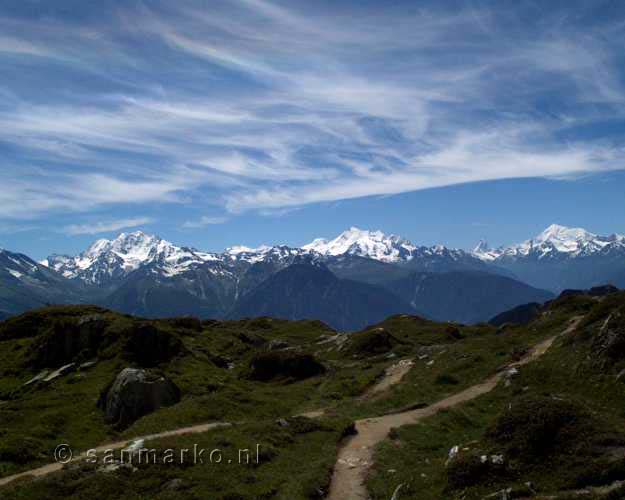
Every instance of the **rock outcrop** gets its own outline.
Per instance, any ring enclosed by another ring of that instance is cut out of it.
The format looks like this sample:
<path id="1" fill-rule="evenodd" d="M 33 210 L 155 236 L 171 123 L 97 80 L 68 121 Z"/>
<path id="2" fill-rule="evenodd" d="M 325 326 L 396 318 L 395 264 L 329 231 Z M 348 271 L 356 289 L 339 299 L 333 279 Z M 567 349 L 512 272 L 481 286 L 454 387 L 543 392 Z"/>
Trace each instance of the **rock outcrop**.
<path id="1" fill-rule="evenodd" d="M 591 356 L 592 362 L 602 370 L 608 370 L 618 363 L 622 363 L 625 359 L 625 318 L 619 310 L 606 318 L 598 329 L 597 333 L 592 337 Z"/>
<path id="2" fill-rule="evenodd" d="M 48 329 L 37 341 L 33 347 L 33 360 L 36 367 L 56 367 L 73 361 L 78 358 L 88 359 L 95 356 L 102 343 L 104 331 L 108 325 L 102 314 L 90 314 L 76 320 L 70 319 L 60 319 L 53 322 Z"/>
<path id="3" fill-rule="evenodd" d="M 104 411 L 106 420 L 118 429 L 127 427 L 139 418 L 161 408 L 173 405 L 180 401 L 180 390 L 171 380 L 164 376 L 155 372 L 141 369 L 127 368 L 119 373 L 115 379 L 102 393 L 97 405 Z"/>

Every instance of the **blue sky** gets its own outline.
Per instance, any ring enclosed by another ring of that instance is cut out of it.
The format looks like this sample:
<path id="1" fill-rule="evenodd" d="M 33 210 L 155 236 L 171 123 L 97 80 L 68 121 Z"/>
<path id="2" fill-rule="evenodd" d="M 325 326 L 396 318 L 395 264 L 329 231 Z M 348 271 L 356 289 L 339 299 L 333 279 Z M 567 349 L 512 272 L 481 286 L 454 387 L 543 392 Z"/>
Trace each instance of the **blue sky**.
<path id="1" fill-rule="evenodd" d="M 625 232 L 623 155 L 625 134 L 625 4 L 617 1 L 557 2 L 267 1 L 263 0 L 153 1 L 5 0 L 0 7 L 0 157 L 3 183 L 0 192 L 0 246 L 42 257 L 53 251 L 75 253 L 97 238 L 140 227 L 179 243 L 216 251 L 233 244 L 287 243 L 302 244 L 317 236 L 331 236 L 352 225 L 398 233 L 418 243 L 440 243 L 467 248 L 484 236 L 497 245 L 526 239 L 552 222 L 580 226 L 599 233 Z"/>

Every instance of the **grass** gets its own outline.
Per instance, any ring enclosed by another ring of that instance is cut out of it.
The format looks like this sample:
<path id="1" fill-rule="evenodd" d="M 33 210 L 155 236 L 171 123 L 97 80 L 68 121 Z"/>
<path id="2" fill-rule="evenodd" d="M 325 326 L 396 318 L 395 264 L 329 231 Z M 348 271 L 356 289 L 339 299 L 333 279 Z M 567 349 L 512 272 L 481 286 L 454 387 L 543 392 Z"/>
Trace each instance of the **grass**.
<path id="1" fill-rule="evenodd" d="M 45 479 L 9 488 L 2 493 L 6 500 L 87 498 L 115 499 L 119 498 L 140 499 L 208 498 L 221 499 L 261 498 L 294 499 L 322 498 L 328 488 L 338 444 L 349 428 L 350 422 L 343 419 L 329 419 L 314 421 L 300 417 L 281 424 L 275 422 L 253 423 L 213 431 L 198 435 L 161 439 L 146 443 L 147 448 L 157 450 L 157 464 L 137 464 L 137 456 L 133 462 L 138 470 L 132 473 L 124 471 L 109 473 L 95 471 L 96 466 L 84 465 L 67 472 L 52 475 Z M 194 461 L 192 451 L 186 453 L 183 460 L 179 459 L 181 449 L 193 450 L 195 446 L 206 451 L 202 456 L 204 464 Z M 174 449 L 175 463 L 161 463 L 167 449 Z"/>

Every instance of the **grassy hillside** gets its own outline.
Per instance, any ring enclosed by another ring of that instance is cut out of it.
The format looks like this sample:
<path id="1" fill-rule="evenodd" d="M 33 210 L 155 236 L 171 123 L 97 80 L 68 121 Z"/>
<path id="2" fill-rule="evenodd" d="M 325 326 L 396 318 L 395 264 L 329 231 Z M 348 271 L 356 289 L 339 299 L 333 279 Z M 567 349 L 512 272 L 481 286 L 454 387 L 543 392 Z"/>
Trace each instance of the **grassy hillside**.
<path id="1" fill-rule="evenodd" d="M 101 465 L 73 465 L 36 483 L 23 480 L 2 488 L 3 498 L 86 498 L 97 490 L 116 499 L 122 490 L 130 498 L 178 498 L 183 490 L 187 498 L 315 498 L 326 494 L 337 450 L 355 418 L 381 415 L 412 407 L 425 406 L 487 378 L 504 365 L 522 356 L 532 345 L 563 330 L 573 316 L 585 315 L 574 336 L 560 339 L 543 359 L 523 367 L 507 386 L 503 384 L 492 393 L 462 407 L 441 413 L 421 425 L 402 427 L 380 446 L 368 485 L 374 498 L 390 498 L 395 486 L 402 484 L 402 498 L 478 498 L 501 487 L 520 487 L 529 480 L 543 491 L 584 485 L 582 465 L 573 466 L 569 459 L 594 446 L 607 446 L 613 455 L 622 445 L 618 420 L 625 392 L 618 375 L 625 364 L 620 358 L 619 336 L 610 334 L 603 343 L 594 340 L 609 316 L 609 332 L 618 332 L 625 299 L 620 294 L 600 300 L 578 295 L 555 301 L 533 322 L 524 326 L 465 325 L 427 321 L 416 316 L 397 315 L 355 334 L 340 334 L 318 321 L 291 321 L 263 318 L 235 321 L 201 321 L 191 318 L 149 320 L 118 314 L 93 306 L 50 307 L 0 322 L 0 478 L 51 462 L 55 445 L 68 442 L 76 452 L 109 442 L 210 422 L 231 422 L 235 426 L 188 436 L 172 436 L 148 443 L 152 447 L 180 449 L 197 442 L 213 448 L 236 450 L 245 443 L 261 443 L 263 463 L 240 466 L 218 465 L 219 474 L 206 473 L 206 465 L 149 465 L 103 473 Z M 122 429 L 107 422 L 97 402 L 119 372 L 128 367 L 153 370 L 172 380 L 180 390 L 180 402 L 145 415 Z M 559 403 L 544 415 L 548 419 L 580 422 L 562 432 L 563 438 L 583 431 L 583 439 L 560 455 L 546 459 L 521 439 L 527 426 L 534 432 L 546 432 L 526 417 L 553 400 Z M 396 367 L 402 359 L 412 363 L 401 381 L 379 393 L 371 391 L 390 367 Z M 505 471 L 472 469 L 477 454 L 505 455 Z M 23 385 L 43 371 L 49 372 L 69 363 L 85 366 L 50 381 Z M 462 461 L 451 471 L 444 464 L 451 446 L 468 444 L 462 454 L 470 478 L 467 484 Z M 619 477 L 620 469 L 599 457 L 593 464 L 609 478 Z M 304 412 L 326 409 L 323 418 L 292 417 Z M 546 472 L 562 466 L 562 481 L 554 482 Z M 505 410 L 518 402 L 520 418 L 509 418 Z M 308 371 L 311 363 L 322 368 Z"/>
<path id="2" fill-rule="evenodd" d="M 585 297 L 571 297 L 554 303 L 542 317 L 528 327 L 532 328 L 548 318 L 563 314 L 585 316 L 573 333 L 560 338 L 542 358 L 521 368 L 517 374 L 488 394 L 454 409 L 442 412 L 416 425 L 403 427 L 393 432 L 391 438 L 379 446 L 375 455 L 376 466 L 367 483 L 373 498 L 389 498 L 389 492 L 401 484 L 401 498 L 436 499 L 445 498 L 480 499 L 499 491 L 506 491 L 510 498 L 532 497 L 557 498 L 574 498 L 583 493 L 583 498 L 623 498 L 625 490 L 618 481 L 625 480 L 625 429 L 623 425 L 625 393 L 621 370 L 625 367 L 625 295 L 620 294 L 595 300 Z M 450 460 L 450 450 L 457 445 L 459 450 L 457 456 Z"/>

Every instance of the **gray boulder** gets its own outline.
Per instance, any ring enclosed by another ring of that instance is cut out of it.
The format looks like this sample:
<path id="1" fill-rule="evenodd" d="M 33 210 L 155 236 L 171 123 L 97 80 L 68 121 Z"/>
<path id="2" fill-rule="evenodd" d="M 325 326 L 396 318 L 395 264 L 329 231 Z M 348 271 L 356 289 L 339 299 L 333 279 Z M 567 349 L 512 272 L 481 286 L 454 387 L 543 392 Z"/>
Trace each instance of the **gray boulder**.
<path id="1" fill-rule="evenodd" d="M 277 339 L 274 339 L 269 342 L 267 346 L 267 350 L 272 351 L 281 350 L 289 348 L 289 344 L 285 341 Z"/>
<path id="2" fill-rule="evenodd" d="M 126 368 L 119 373 L 115 379 L 102 393 L 97 405 L 104 411 L 106 420 L 117 428 L 125 428 L 141 417 L 164 407 L 173 405 L 180 401 L 180 390 L 172 381 L 163 375 L 152 371 L 142 369 Z"/>
<path id="3" fill-rule="evenodd" d="M 41 381 L 48 376 L 49 372 L 48 370 L 44 370 L 29 380 L 25 383 L 22 385 L 25 387 L 36 383 Z"/>
<path id="4" fill-rule="evenodd" d="M 43 377 L 43 382 L 51 382 L 63 376 L 76 370 L 76 363 L 69 363 L 59 368 L 48 375 L 44 379 Z"/>

